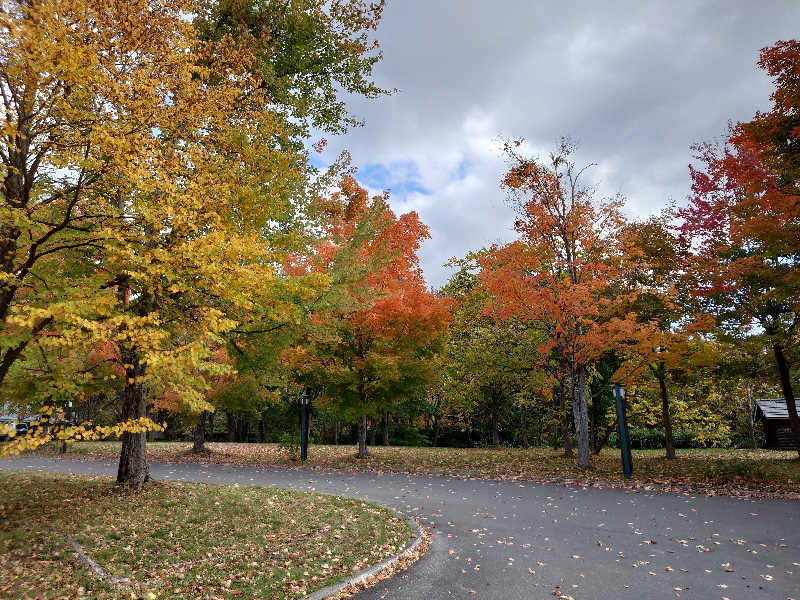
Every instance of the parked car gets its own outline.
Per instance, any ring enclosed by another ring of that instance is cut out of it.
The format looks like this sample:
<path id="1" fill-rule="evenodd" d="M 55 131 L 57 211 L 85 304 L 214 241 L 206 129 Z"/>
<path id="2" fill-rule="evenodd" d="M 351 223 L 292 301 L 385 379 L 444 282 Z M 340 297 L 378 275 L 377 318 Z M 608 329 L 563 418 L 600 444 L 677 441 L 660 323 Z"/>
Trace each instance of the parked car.
<path id="1" fill-rule="evenodd" d="M 8 441 L 12 439 L 16 436 L 17 432 L 17 426 L 18 424 L 15 418 L 0 418 L 0 442 Z"/>

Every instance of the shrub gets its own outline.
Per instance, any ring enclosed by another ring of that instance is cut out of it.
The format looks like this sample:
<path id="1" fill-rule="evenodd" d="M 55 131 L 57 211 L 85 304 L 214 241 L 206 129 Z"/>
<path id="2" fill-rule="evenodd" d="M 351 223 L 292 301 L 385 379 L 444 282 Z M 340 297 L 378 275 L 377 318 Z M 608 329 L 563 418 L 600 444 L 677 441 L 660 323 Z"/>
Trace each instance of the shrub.
<path id="1" fill-rule="evenodd" d="M 721 460 L 713 464 L 710 470 L 710 475 L 719 481 L 728 482 L 738 479 L 762 480 L 769 478 L 765 468 L 762 464 L 749 461 L 735 460 L 731 461 Z"/>
<path id="2" fill-rule="evenodd" d="M 299 433 L 294 433 L 284 432 L 281 436 L 278 444 L 280 451 L 286 455 L 289 459 L 296 460 L 300 458 L 300 437 Z"/>
<path id="3" fill-rule="evenodd" d="M 399 423 L 394 423 L 390 425 L 389 438 L 389 443 L 394 446 L 430 446 L 431 442 L 427 435 L 416 426 Z"/>

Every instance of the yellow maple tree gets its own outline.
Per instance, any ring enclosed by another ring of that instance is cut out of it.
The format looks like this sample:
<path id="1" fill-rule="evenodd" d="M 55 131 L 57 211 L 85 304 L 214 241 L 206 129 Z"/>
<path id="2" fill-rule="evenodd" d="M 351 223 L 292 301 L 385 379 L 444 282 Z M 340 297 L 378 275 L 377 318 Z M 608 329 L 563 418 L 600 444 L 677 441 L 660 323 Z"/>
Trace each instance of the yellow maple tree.
<path id="1" fill-rule="evenodd" d="M 0 227 L 0 385 L 26 359 L 25 350 L 35 345 L 46 353 L 61 347 L 84 353 L 110 345 L 106 359 L 116 361 L 123 372 L 122 392 L 123 449 L 118 480 L 138 486 L 148 479 L 142 425 L 150 394 L 170 393 L 192 411 L 204 409 L 205 375 L 231 368 L 211 360 L 211 348 L 246 315 L 286 309 L 274 296 L 287 284 L 279 269 L 289 242 L 281 226 L 292 214 L 292 195 L 305 176 L 306 157 L 275 142 L 285 136 L 283 119 L 269 110 L 271 101 L 248 65 L 256 59 L 230 36 L 202 43 L 187 17 L 197 9 L 192 1 L 41 0 L 34 2 L 10 2 L 0 17 L 2 64 L 0 81 L 3 110 L 1 153 L 5 168 Z"/>

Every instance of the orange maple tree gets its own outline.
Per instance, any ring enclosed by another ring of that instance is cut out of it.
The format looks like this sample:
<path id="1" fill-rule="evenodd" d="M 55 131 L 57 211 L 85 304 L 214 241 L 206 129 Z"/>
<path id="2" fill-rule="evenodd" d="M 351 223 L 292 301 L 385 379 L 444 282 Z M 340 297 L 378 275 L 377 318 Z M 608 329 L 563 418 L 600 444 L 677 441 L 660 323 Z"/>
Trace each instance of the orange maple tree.
<path id="1" fill-rule="evenodd" d="M 586 167 L 578 169 L 572 157 L 575 147 L 567 140 L 563 140 L 547 161 L 529 159 L 518 153 L 519 142 L 505 145 L 512 164 L 501 185 L 513 194 L 520 216 L 514 226 L 521 238 L 505 246 L 496 247 L 481 260 L 483 282 L 493 299 L 486 308 L 501 318 L 515 317 L 536 323 L 545 333 L 545 340 L 538 349 L 539 362 L 558 366 L 552 383 L 570 391 L 578 448 L 578 463 L 585 468 L 591 467 L 587 412 L 587 365 L 602 355 L 617 336 L 619 320 L 611 320 L 622 292 L 614 287 L 621 279 L 626 249 L 619 234 L 625 221 L 621 213 L 621 198 L 598 202 L 593 198 L 593 188 L 584 186 L 581 179 Z"/>
<path id="2" fill-rule="evenodd" d="M 336 408 L 338 413 L 359 418 L 359 457 L 366 456 L 367 418 L 378 414 L 400 399 L 420 391 L 433 375 L 433 352 L 447 329 L 450 299 L 440 297 L 428 290 L 420 268 L 417 253 L 423 240 L 429 237 L 428 229 L 413 212 L 396 217 L 389 207 L 387 194 L 370 198 L 353 177 L 344 177 L 339 187 L 322 206 L 328 222 L 324 239 L 308 256 L 296 257 L 288 273 L 324 272 L 331 278 L 331 288 L 316 303 L 303 334 L 301 343 L 284 353 L 285 362 L 294 370 L 298 382 L 324 390 L 320 402 Z"/>

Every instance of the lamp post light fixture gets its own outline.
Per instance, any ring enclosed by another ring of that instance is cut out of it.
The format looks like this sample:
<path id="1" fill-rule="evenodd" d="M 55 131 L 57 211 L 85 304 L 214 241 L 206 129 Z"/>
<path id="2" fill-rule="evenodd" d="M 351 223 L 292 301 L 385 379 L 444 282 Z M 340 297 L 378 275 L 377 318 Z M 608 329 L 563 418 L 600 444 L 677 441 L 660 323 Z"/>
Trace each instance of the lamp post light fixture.
<path id="1" fill-rule="evenodd" d="M 625 389 L 619 384 L 614 384 L 614 392 L 618 425 L 621 450 L 621 457 L 623 469 L 626 478 L 631 478 L 633 470 L 631 452 L 627 429 L 625 399 Z"/>

